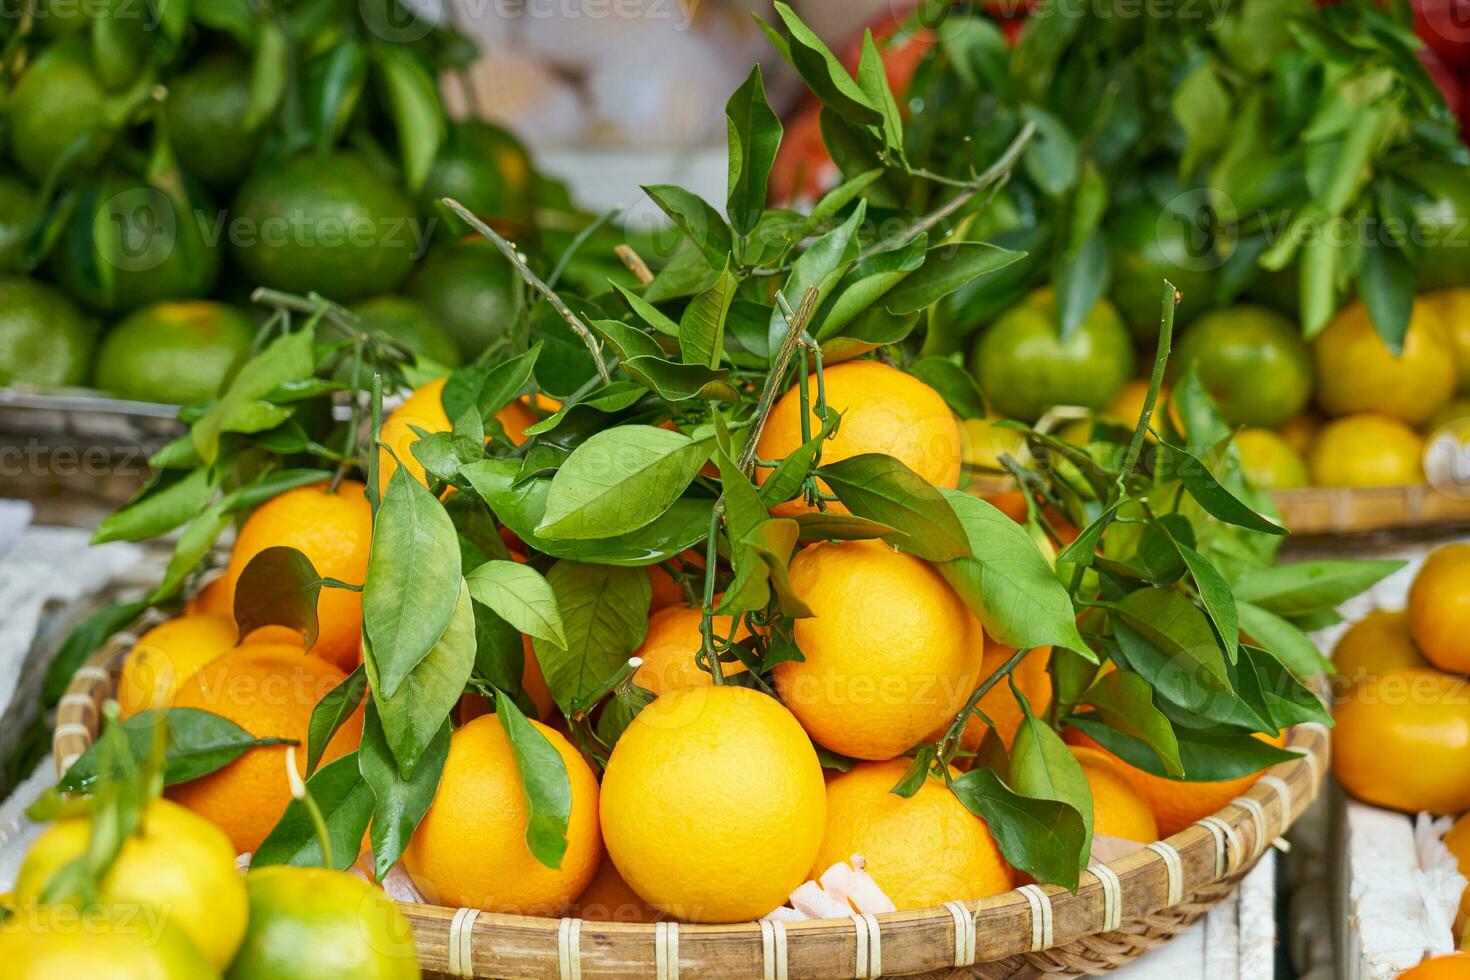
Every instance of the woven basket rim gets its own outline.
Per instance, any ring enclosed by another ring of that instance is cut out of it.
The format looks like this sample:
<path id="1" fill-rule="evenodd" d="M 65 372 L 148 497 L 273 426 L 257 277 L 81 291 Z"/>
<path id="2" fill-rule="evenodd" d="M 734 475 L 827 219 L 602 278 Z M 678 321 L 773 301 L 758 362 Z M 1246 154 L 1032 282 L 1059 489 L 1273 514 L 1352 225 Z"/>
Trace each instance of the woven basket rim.
<path id="1" fill-rule="evenodd" d="M 1075 894 L 1056 886 L 1029 885 L 983 899 L 923 909 L 837 919 L 779 923 L 694 924 L 677 922 L 631 923 L 520 916 L 399 902 L 413 929 L 423 968 L 459 977 L 656 977 L 676 980 L 681 969 L 784 980 L 861 977 L 944 971 L 1051 952 L 1075 957 L 1079 946 L 1091 954 L 1098 940 L 1139 938 L 1127 925 L 1176 913 L 1180 921 L 1153 931 L 1171 935 L 1229 892 L 1318 795 L 1327 769 L 1330 740 L 1326 725 L 1305 722 L 1289 730 L 1285 747 L 1303 752 L 1300 758 L 1273 766 L 1240 797 L 1179 833 L 1107 865 L 1087 869 Z M 52 754 L 59 777 L 97 736 L 103 702 L 114 694 L 117 669 L 140 633 L 165 618 L 153 611 L 109 639 L 75 675 L 59 705 Z"/>

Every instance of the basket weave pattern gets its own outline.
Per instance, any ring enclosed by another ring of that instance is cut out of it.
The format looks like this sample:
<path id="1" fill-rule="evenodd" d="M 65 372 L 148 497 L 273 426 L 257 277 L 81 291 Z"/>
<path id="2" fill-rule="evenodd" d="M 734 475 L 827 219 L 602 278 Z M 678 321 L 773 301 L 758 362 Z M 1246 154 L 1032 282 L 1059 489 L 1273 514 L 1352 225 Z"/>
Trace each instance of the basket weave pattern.
<path id="1" fill-rule="evenodd" d="M 1317 795 L 1328 763 L 1329 739 L 1324 725 L 1304 724 L 1290 730 L 1287 746 L 1303 753 L 1302 758 L 1273 767 L 1242 797 L 1180 833 L 1111 864 L 1087 869 L 1075 895 L 1057 887 L 1032 885 L 974 902 L 952 902 L 937 908 L 810 922 L 701 925 L 674 923 L 636 924 L 524 917 L 423 905 L 405 905 L 424 970 L 446 976 L 470 978 L 608 978 L 751 977 L 780 980 L 920 975 L 926 978 L 1026 978 L 1095 976 L 1109 972 L 1178 935 L 1225 897 Z M 115 671 L 137 637 L 131 632 L 116 635 L 75 676 L 60 705 L 53 745 L 58 772 L 64 772 L 97 735 L 103 703 L 115 689 Z"/>

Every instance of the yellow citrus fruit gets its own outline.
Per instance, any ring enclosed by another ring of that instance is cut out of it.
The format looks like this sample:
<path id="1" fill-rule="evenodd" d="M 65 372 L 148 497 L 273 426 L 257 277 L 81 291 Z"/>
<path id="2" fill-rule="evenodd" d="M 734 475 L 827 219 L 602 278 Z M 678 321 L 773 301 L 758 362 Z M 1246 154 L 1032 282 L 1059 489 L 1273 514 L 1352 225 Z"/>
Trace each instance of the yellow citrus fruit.
<path id="1" fill-rule="evenodd" d="M 1096 750 L 1107 757 L 1123 772 L 1147 803 L 1155 818 L 1160 838 L 1166 838 L 1178 833 L 1204 817 L 1214 814 L 1253 785 L 1262 773 L 1225 780 L 1213 781 L 1177 780 L 1155 775 L 1132 766 L 1077 730 L 1069 729 L 1065 736 L 1069 743 Z M 1273 738 L 1259 733 L 1256 738 L 1278 747 L 1285 746 L 1285 731 Z"/>
<path id="2" fill-rule="evenodd" d="M 1443 289 L 1418 295 L 1415 299 L 1415 305 L 1422 305 L 1432 311 L 1443 327 L 1454 353 L 1454 361 L 1458 368 L 1456 390 L 1463 394 L 1470 394 L 1470 288 Z"/>
<path id="3" fill-rule="evenodd" d="M 1308 457 L 1308 467 L 1314 484 L 1332 487 L 1392 486 L 1423 483 L 1423 440 L 1413 429 L 1396 419 L 1383 415 L 1364 413 L 1337 419 L 1323 426 L 1314 439 Z"/>
<path id="4" fill-rule="evenodd" d="M 826 399 L 829 410 L 843 414 L 837 432 L 823 445 L 822 460 L 827 465 L 861 454 L 880 453 L 893 456 L 936 487 L 957 488 L 961 464 L 961 428 L 944 400 L 934 389 L 913 376 L 873 360 L 857 360 L 843 363 L 824 371 Z M 793 387 L 776 402 L 758 442 L 757 456 L 764 460 L 781 460 L 803 445 L 799 388 Z M 802 501 L 796 500 L 777 505 L 775 513 L 789 515 L 808 509 Z M 761 467 L 756 472 L 757 481 L 763 483 L 772 471 Z M 815 407 L 816 376 L 809 379 L 808 389 Z M 811 433 L 820 433 L 822 421 L 811 416 Z M 846 514 L 845 509 L 835 504 L 833 509 Z"/>
<path id="5" fill-rule="evenodd" d="M 794 621 L 794 638 L 805 659 L 780 663 L 773 674 L 780 696 L 815 741 L 840 754 L 860 759 L 885 760 L 902 754 L 954 718 L 974 688 L 982 663 L 985 636 L 976 617 L 930 564 L 879 541 L 822 542 L 804 548 L 790 563 L 790 584 L 815 615 Z"/>
<path id="6" fill-rule="evenodd" d="M 1372 411 L 1415 426 L 1427 421 L 1452 397 L 1458 379 L 1453 345 L 1437 310 L 1420 300 L 1415 301 L 1402 355 L 1396 357 L 1379 337 L 1363 304 L 1357 300 L 1345 307 L 1313 343 L 1318 383 L 1317 403 L 1328 415 L 1339 416 Z"/>
<path id="7" fill-rule="evenodd" d="M 362 483 L 348 480 L 342 482 L 334 493 L 323 485 L 295 489 L 272 498 L 251 513 L 238 534 L 226 573 L 232 609 L 238 580 L 253 557 L 269 547 L 290 546 L 306 555 L 319 575 L 358 586 L 364 581 L 371 546 L 372 516 Z M 323 587 L 317 603 L 319 631 L 311 651 L 346 672 L 361 662 L 362 601 L 360 592 Z"/>
<path id="8" fill-rule="evenodd" d="M 1291 448 L 1304 458 L 1310 449 L 1311 444 L 1322 424 L 1322 420 L 1316 413 L 1308 411 L 1298 414 L 1279 427 L 1278 432 Z"/>
<path id="9" fill-rule="evenodd" d="M 258 644 L 241 647 L 212 661 L 189 678 L 177 691 L 173 706 L 204 710 L 229 719 L 257 738 L 293 739 L 303 747 L 296 752 L 297 768 L 305 775 L 308 724 L 317 702 L 346 678 L 334 665 L 297 647 Z M 223 828 L 237 852 L 253 852 L 276 824 L 291 797 L 286 768 L 286 746 L 265 746 L 249 749 L 241 757 L 216 772 L 170 788 L 168 796 Z M 323 764 L 355 749 L 361 736 L 361 711 L 346 722 L 326 747 Z"/>
<path id="10" fill-rule="evenodd" d="M 1240 456 L 1244 477 L 1249 485 L 1258 490 L 1279 490 L 1306 486 L 1308 482 L 1306 466 L 1299 454 L 1282 435 L 1268 429 L 1246 428 L 1237 433 L 1235 443 Z"/>
<path id="11" fill-rule="evenodd" d="M 454 421 L 448 418 L 442 403 L 442 394 L 447 378 L 441 378 L 427 383 L 415 391 L 384 420 L 379 439 L 393 451 L 379 450 L 379 490 L 385 489 L 400 462 L 419 482 L 427 484 L 424 468 L 411 451 L 418 438 L 415 427 L 429 433 L 450 432 Z M 526 439 L 524 429 L 541 419 L 522 399 L 512 402 L 495 415 L 510 441 L 519 447 Z M 541 401 L 553 406 L 552 411 L 559 407 L 558 403 L 542 397 Z"/>
<path id="12" fill-rule="evenodd" d="M 724 685 L 683 689 L 660 696 L 638 714 L 614 747 L 602 783 L 601 826 L 608 853 L 625 881 L 650 905 L 678 918 L 698 922 L 744 922 L 761 917 L 782 903 L 807 877 L 820 844 L 826 817 L 826 798 L 822 769 L 809 739 L 792 714 L 772 698 L 749 688 Z"/>
<path id="13" fill-rule="evenodd" d="M 1148 804 L 1114 756 L 1082 746 L 1071 746 L 1070 750 L 1081 766 L 1092 795 L 1094 816 L 1093 829 L 1095 834 L 1150 844 L 1159 838 L 1157 822 Z"/>
<path id="14" fill-rule="evenodd" d="M 226 836 L 210 822 L 167 800 L 154 800 L 144 813 L 137 834 L 128 838 L 100 887 L 98 901 L 106 905 L 154 909 L 172 921 L 216 968 L 223 969 L 231 962 L 246 932 L 247 900 L 244 882 L 235 867 L 235 850 Z M 86 852 L 94 829 L 90 817 L 73 817 L 56 821 L 39 836 L 26 854 L 15 883 L 15 899 L 21 907 L 37 904 L 49 880 L 65 865 Z"/>
<path id="15" fill-rule="evenodd" d="M 571 786 L 571 812 L 567 833 L 567 849 L 557 870 L 546 866 L 533 855 L 525 840 L 530 814 L 512 747 L 498 717 L 486 714 L 455 731 L 435 799 L 403 855 L 404 864 L 422 894 L 439 904 L 505 913 L 548 916 L 559 914 L 591 882 L 603 853 L 597 824 L 599 791 L 595 776 L 581 755 L 560 733 L 538 722 L 531 723 L 552 745 L 564 761 Z"/>
<path id="16" fill-rule="evenodd" d="M 1369 676 L 1352 687 L 1336 704 L 1333 755 L 1334 774 L 1348 791 L 1366 802 L 1409 812 L 1426 811 L 1438 814 L 1458 814 L 1470 809 L 1470 680 L 1426 668 L 1399 668 Z"/>
<path id="17" fill-rule="evenodd" d="M 219 980 L 220 970 L 197 950 L 170 916 L 138 909 L 134 904 L 115 908 L 103 904 L 80 910 L 70 904 L 25 908 L 0 924 L 0 962 L 4 962 L 6 980 L 57 980 L 61 978 L 106 978 L 110 980 Z"/>
<path id="18" fill-rule="evenodd" d="M 421 976 L 412 930 L 405 916 L 383 891 L 354 874 L 307 867 L 275 866 L 252 869 L 245 879 L 250 908 L 249 925 L 239 954 L 230 969 L 229 980 L 417 980 Z"/>
<path id="19" fill-rule="evenodd" d="M 644 642 L 633 655 L 642 658 L 643 662 L 634 675 L 634 683 L 656 695 L 683 688 L 713 684 L 711 675 L 696 665 L 694 656 L 702 647 L 701 623 L 703 614 L 700 609 L 681 604 L 659 610 L 651 616 Z M 733 619 L 729 616 L 715 616 L 712 620 L 714 632 L 721 637 L 729 637 Z M 720 666 L 726 677 L 747 671 L 745 665 L 737 661 L 727 663 L 722 661 Z M 750 634 L 743 622 L 735 637 L 736 641 Z"/>
<path id="20" fill-rule="evenodd" d="M 864 763 L 831 779 L 827 786 L 827 816 L 824 836 L 810 873 L 814 879 L 837 862 L 847 863 L 860 854 L 873 879 L 900 910 L 936 906 L 948 901 L 968 901 L 1010 890 L 1015 880 L 984 820 L 970 812 L 941 780 L 928 777 L 915 795 L 907 799 L 889 792 L 907 772 L 908 759 Z"/>
<path id="21" fill-rule="evenodd" d="M 1470 675 L 1470 544 L 1458 543 L 1443 546 L 1430 555 L 1416 577 L 1410 591 L 1408 611 L 1410 628 L 1413 639 L 1430 663 L 1442 670 Z"/>
<path id="22" fill-rule="evenodd" d="M 1400 974 L 1397 980 L 1465 980 L 1470 977 L 1470 952 L 1457 952 L 1431 958 Z"/>
<path id="23" fill-rule="evenodd" d="M 1342 635 L 1333 651 L 1332 658 L 1338 673 L 1335 679 L 1345 685 L 1355 683 L 1370 675 L 1401 667 L 1425 667 L 1430 666 L 1412 639 L 1407 611 L 1375 610 L 1354 624 Z"/>
<path id="24" fill-rule="evenodd" d="M 997 424 L 1007 420 L 997 417 L 966 419 L 961 421 L 962 460 L 966 466 L 994 472 L 1005 472 L 1000 456 L 1007 455 L 1022 466 L 1031 459 L 1024 434 L 1016 430 L 1003 427 Z"/>
<path id="25" fill-rule="evenodd" d="M 1470 878 L 1470 815 L 1462 814 L 1454 823 L 1444 837 L 1443 842 L 1455 859 L 1460 873 Z M 1458 918 L 1461 925 L 1470 917 L 1470 887 L 1462 893 L 1459 907 Z"/>
<path id="26" fill-rule="evenodd" d="M 233 620 L 232 596 L 226 575 L 222 573 L 212 578 L 186 603 L 185 614 L 211 614 L 229 617 Z"/>
<path id="27" fill-rule="evenodd" d="M 1052 682 L 1048 667 L 1052 650 L 1048 646 L 1028 652 L 1010 675 L 1029 703 L 1033 714 L 1040 714 L 1049 705 L 1052 695 Z M 994 685 L 979 701 L 978 707 L 995 725 L 1004 745 L 1009 749 L 1024 718 L 1024 713 L 1009 684 L 1003 680 Z M 987 634 L 978 683 L 989 677 L 1007 663 L 1016 651 L 993 640 Z M 966 750 L 975 751 L 990 728 L 978 717 L 971 717 L 964 730 L 962 744 Z"/>
<path id="28" fill-rule="evenodd" d="M 203 666 L 235 645 L 236 629 L 233 618 L 218 615 L 186 614 L 153 627 L 139 638 L 124 662 L 119 681 L 117 695 L 121 717 L 125 719 L 152 707 L 167 708 L 180 685 Z"/>
<path id="29" fill-rule="evenodd" d="M 647 904 L 623 879 L 611 859 L 604 857 L 592 881 L 575 902 L 571 911 L 582 918 L 593 921 L 650 923 L 666 917 Z"/>

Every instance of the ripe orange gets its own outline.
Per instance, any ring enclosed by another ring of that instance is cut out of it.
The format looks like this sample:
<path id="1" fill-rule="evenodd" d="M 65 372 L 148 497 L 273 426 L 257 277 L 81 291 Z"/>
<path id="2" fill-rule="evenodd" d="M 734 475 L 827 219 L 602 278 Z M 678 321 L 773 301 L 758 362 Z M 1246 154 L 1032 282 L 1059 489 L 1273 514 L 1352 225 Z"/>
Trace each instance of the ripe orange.
<path id="1" fill-rule="evenodd" d="M 371 546 L 372 516 L 362 483 L 344 480 L 333 494 L 324 484 L 288 491 L 262 504 L 247 519 L 238 534 L 226 573 L 231 609 L 240 576 L 254 556 L 269 547 L 286 546 L 298 549 L 309 559 L 319 575 L 357 585 L 364 581 Z M 362 601 L 360 592 L 323 587 L 317 602 L 319 632 L 311 651 L 346 672 L 361 662 Z"/>
<path id="2" fill-rule="evenodd" d="M 204 613 L 230 617 L 233 621 L 232 595 L 224 573 L 212 577 L 187 603 L 184 610 L 186 614 Z"/>
<path id="3" fill-rule="evenodd" d="M 1454 823 L 1444 837 L 1442 842 L 1455 858 L 1460 873 L 1470 878 L 1470 815 L 1461 815 Z M 1462 929 L 1470 913 L 1470 887 L 1462 893 L 1459 906 L 1458 925 Z"/>
<path id="4" fill-rule="evenodd" d="M 794 638 L 805 659 L 780 663 L 773 674 L 782 699 L 816 741 L 836 752 L 858 759 L 885 760 L 902 754 L 954 718 L 974 688 L 982 663 L 985 636 L 976 617 L 930 564 L 879 541 L 822 542 L 804 548 L 790 563 L 790 584 L 815 615 L 794 621 Z"/>
<path id="5" fill-rule="evenodd" d="M 1029 651 L 1012 673 L 1017 686 L 1028 701 L 1033 712 L 1039 714 L 1049 705 L 1052 695 L 1052 682 L 1048 669 L 1051 653 L 1050 646 Z M 1008 683 L 1003 680 L 994 685 L 980 700 L 979 707 L 994 723 L 1005 746 L 1009 749 L 1024 718 L 1023 712 Z M 987 634 L 978 684 L 1001 668 L 1016 653 L 1015 649 L 998 643 Z M 963 747 L 970 752 L 976 750 L 990 727 L 978 717 L 973 717 L 967 722 L 962 741 Z"/>
<path id="6" fill-rule="evenodd" d="M 442 394 L 447 378 L 441 378 L 427 383 L 415 391 L 384 420 L 378 439 L 394 451 L 379 450 L 379 488 L 384 490 L 400 461 L 420 483 L 427 483 L 424 469 L 412 452 L 412 446 L 420 437 L 413 431 L 415 427 L 429 433 L 452 431 L 454 420 L 449 419 L 443 407 Z M 512 402 L 495 415 L 510 440 L 517 447 L 526 441 L 524 429 L 541 419 L 522 399 Z M 558 407 L 559 403 L 543 398 L 542 402 Z"/>
<path id="7" fill-rule="evenodd" d="M 837 862 L 850 862 L 855 854 L 862 857 L 871 876 L 899 910 L 932 907 L 951 900 L 968 901 L 1010 890 L 1014 883 L 1013 872 L 1001 854 L 984 820 L 971 813 L 940 779 L 928 778 L 913 797 L 906 799 L 890 792 L 909 768 L 906 758 L 883 762 L 864 763 L 831 779 L 827 786 L 827 815 L 825 832 L 810 875 L 815 879 Z"/>
<path id="8" fill-rule="evenodd" d="M 1399 975 L 1398 980 L 1465 980 L 1470 977 L 1470 952 L 1456 952 L 1426 960 Z"/>
<path id="9" fill-rule="evenodd" d="M 728 685 L 690 688 L 662 695 L 640 712 L 613 748 L 602 783 L 601 824 L 608 853 L 625 881 L 649 904 L 680 919 L 699 922 L 744 922 L 760 917 L 780 905 L 807 877 L 820 846 L 827 806 L 822 770 L 813 747 L 795 718 L 774 699 L 749 688 Z"/>
<path id="10" fill-rule="evenodd" d="M 1149 805 L 1115 757 L 1100 751 L 1081 746 L 1071 746 L 1070 750 L 1080 764 L 1091 791 L 1094 812 L 1093 829 L 1096 834 L 1144 843 L 1151 843 L 1159 838 L 1158 825 Z"/>
<path id="11" fill-rule="evenodd" d="M 961 421 L 962 460 L 966 466 L 992 472 L 1005 472 L 1001 459 L 1002 454 L 1008 456 L 1018 463 L 1024 465 L 1030 460 L 1029 448 L 1024 435 L 1019 431 L 997 425 L 1005 419 L 994 417 L 975 419 L 965 419 Z"/>
<path id="12" fill-rule="evenodd" d="M 1268 429 L 1244 428 L 1236 434 L 1235 445 L 1239 453 L 1244 477 L 1250 486 L 1258 490 L 1279 490 L 1306 486 L 1308 482 L 1306 466 L 1300 455 L 1282 435 Z"/>
<path id="13" fill-rule="evenodd" d="M 1262 773 L 1256 773 L 1234 779 L 1215 781 L 1176 780 L 1158 776 L 1132 766 L 1108 751 L 1089 737 L 1074 728 L 1065 733 L 1066 740 L 1073 745 L 1097 750 L 1116 764 L 1147 803 L 1155 818 L 1160 839 L 1170 837 L 1206 816 L 1212 815 L 1249 789 Z M 1259 733 L 1255 737 L 1278 747 L 1285 746 L 1286 733 L 1282 731 L 1274 738 Z"/>
<path id="14" fill-rule="evenodd" d="M 220 656 L 194 674 L 178 689 L 173 706 L 200 709 L 225 717 L 258 738 L 275 737 L 295 740 L 303 747 L 296 752 L 297 767 L 304 775 L 308 725 L 316 703 L 344 679 L 346 674 L 324 660 L 292 646 L 249 645 Z M 286 770 L 286 746 L 271 746 L 252 748 L 221 770 L 169 789 L 168 797 L 208 818 L 223 829 L 238 853 L 253 852 L 278 821 L 291 797 Z M 344 724 L 325 749 L 323 763 L 353 751 L 361 737 L 361 712 Z"/>
<path id="15" fill-rule="evenodd" d="M 1410 631 L 1408 611 L 1375 610 L 1353 625 L 1342 635 L 1333 651 L 1332 658 L 1338 673 L 1334 680 L 1347 686 L 1379 672 L 1404 667 L 1428 667 L 1428 662 L 1415 644 Z"/>
<path id="16" fill-rule="evenodd" d="M 1418 295 L 1415 300 L 1434 312 L 1443 326 L 1453 348 L 1457 369 L 1457 392 L 1470 394 L 1470 289 L 1460 287 L 1439 290 Z"/>
<path id="17" fill-rule="evenodd" d="M 710 674 L 696 665 L 694 656 L 702 647 L 701 623 L 702 610 L 685 605 L 676 605 L 655 612 L 650 618 L 645 641 L 633 655 L 643 659 L 643 663 L 635 673 L 633 682 L 656 695 L 688 687 L 709 685 L 713 682 Z M 733 619 L 729 616 L 714 616 L 712 623 L 716 636 L 729 637 Z M 736 661 L 719 665 L 726 677 L 748 670 L 743 663 Z M 736 641 L 750 634 L 743 622 L 735 637 Z"/>
<path id="18" fill-rule="evenodd" d="M 593 921 L 650 923 L 666 917 L 642 900 L 622 878 L 613 862 L 605 855 L 591 883 L 576 900 L 570 912 L 586 920 Z"/>
<path id="19" fill-rule="evenodd" d="M 1410 629 L 1413 639 L 1430 663 L 1442 670 L 1470 675 L 1470 544 L 1458 543 L 1443 546 L 1430 555 L 1416 577 L 1410 591 L 1408 612 Z"/>
<path id="20" fill-rule="evenodd" d="M 1458 814 L 1470 809 L 1470 680 L 1424 668 L 1400 668 L 1373 675 L 1357 683 L 1336 705 L 1333 759 L 1334 773 L 1348 791 L 1366 802 L 1408 812 L 1427 811 L 1438 814 Z"/>
<path id="21" fill-rule="evenodd" d="M 420 891 L 436 903 L 512 914 L 557 915 L 590 884 L 603 855 L 598 826 L 598 785 L 590 768 L 575 748 L 558 732 L 539 722 L 531 722 L 554 746 L 566 766 L 571 788 L 572 808 L 567 833 L 568 846 L 558 869 L 548 868 L 533 855 L 524 840 L 530 815 L 511 744 L 497 716 L 487 714 L 468 723 L 453 734 L 448 758 L 435 799 L 404 854 L 404 864 Z"/>
<path id="22" fill-rule="evenodd" d="M 1384 415 L 1363 413 L 1334 420 L 1319 429 L 1309 451 L 1308 464 L 1313 483 L 1322 486 L 1390 486 L 1423 483 L 1423 440 L 1413 429 L 1399 421 Z"/>
<path id="23" fill-rule="evenodd" d="M 824 370 L 827 407 L 843 415 L 837 431 L 823 446 L 822 460 L 825 465 L 866 453 L 882 453 L 895 457 L 934 486 L 946 488 L 958 487 L 961 462 L 960 425 L 939 393 L 919 379 L 875 360 L 853 360 Z M 757 456 L 764 460 L 781 460 L 803 445 L 799 388 L 792 387 L 776 403 L 758 442 Z M 776 506 L 775 514 L 791 515 L 809 509 L 798 499 Z M 757 482 L 763 483 L 772 470 L 757 468 Z M 811 433 L 821 432 L 821 420 L 812 415 Z M 814 375 L 807 386 L 814 406 L 816 381 Z M 839 504 L 831 509 L 847 513 Z"/>
<path id="24" fill-rule="evenodd" d="M 1372 411 L 1415 426 L 1425 422 L 1450 400 L 1458 381 L 1453 345 L 1436 309 L 1420 300 L 1415 301 L 1402 355 L 1395 357 L 1377 333 L 1361 300 L 1348 304 L 1322 332 L 1313 343 L 1318 382 L 1317 404 L 1332 417 Z"/>
<path id="25" fill-rule="evenodd" d="M 200 668 L 235 645 L 236 627 L 232 618 L 215 614 L 186 614 L 152 628 L 140 637 L 123 664 L 117 692 L 120 714 L 123 720 L 151 707 L 166 708 L 181 685 Z"/>

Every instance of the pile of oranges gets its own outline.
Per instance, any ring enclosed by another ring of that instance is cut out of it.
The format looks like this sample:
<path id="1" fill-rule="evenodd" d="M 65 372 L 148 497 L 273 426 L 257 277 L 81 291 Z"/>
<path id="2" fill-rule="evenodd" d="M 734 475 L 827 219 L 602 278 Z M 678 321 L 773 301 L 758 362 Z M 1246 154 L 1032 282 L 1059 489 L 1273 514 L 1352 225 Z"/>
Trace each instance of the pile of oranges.
<path id="1" fill-rule="evenodd" d="M 795 621 L 794 638 L 803 658 L 777 664 L 764 691 L 742 663 L 724 665 L 723 685 L 694 663 L 701 646 L 701 610 L 681 579 L 700 568 L 693 558 L 650 569 L 653 596 L 634 683 L 655 695 L 616 742 L 603 768 L 576 748 L 527 647 L 525 687 L 540 714 L 535 726 L 560 755 L 568 773 L 571 803 L 564 856 L 556 869 L 538 862 L 525 843 L 530 813 L 510 740 L 481 698 L 465 698 L 436 797 L 403 856 L 404 866 L 429 902 L 509 913 L 641 920 L 744 921 L 770 913 L 803 883 L 855 855 L 897 908 L 918 908 L 1001 893 L 1019 882 L 986 825 L 932 774 L 910 797 L 890 792 L 909 769 L 908 751 L 943 734 L 979 683 L 1012 658 L 930 563 L 878 541 L 822 541 L 801 548 L 790 563 L 790 587 L 814 615 Z M 360 583 L 371 545 L 371 516 L 361 483 L 290 490 L 261 506 L 243 523 L 225 572 L 200 591 L 184 615 L 143 635 L 124 670 L 118 697 L 126 713 L 154 705 L 186 706 L 224 714 L 255 736 L 305 741 L 312 708 L 361 661 L 362 602 L 355 592 L 324 589 L 318 604 L 319 632 L 309 652 L 296 634 L 274 626 L 237 638 L 230 612 L 237 580 L 252 556 L 268 546 L 302 550 L 322 576 Z M 843 415 L 841 428 L 824 446 L 824 464 L 868 452 L 889 453 L 938 486 L 957 487 L 962 477 L 962 428 L 931 386 L 880 362 L 838 364 L 824 373 L 826 404 Z M 1253 780 L 1192 784 L 1154 777 L 1070 732 L 1071 747 L 1093 792 L 1096 833 L 1144 845 L 1219 809 Z M 171 799 L 215 821 L 240 853 L 257 848 L 290 800 L 284 747 L 258 747 L 209 776 L 170 789 Z M 418 433 L 449 430 L 436 382 L 417 392 L 384 423 L 383 440 L 406 462 Z M 801 405 L 794 389 L 777 404 L 759 440 L 757 459 L 778 459 L 802 441 Z M 1053 697 L 1047 648 L 1023 657 L 1011 678 L 1037 714 Z M 1024 715 L 1009 683 L 992 686 L 980 706 L 1004 743 L 1013 742 Z M 361 736 L 361 715 L 342 726 L 326 751 L 327 760 L 351 751 Z M 952 776 L 968 765 L 988 726 L 974 717 Z M 536 414 L 518 404 L 501 425 L 517 434 Z M 516 560 L 536 560 L 519 540 L 507 541 Z M 715 629 L 730 636 L 736 624 L 716 616 Z"/>

